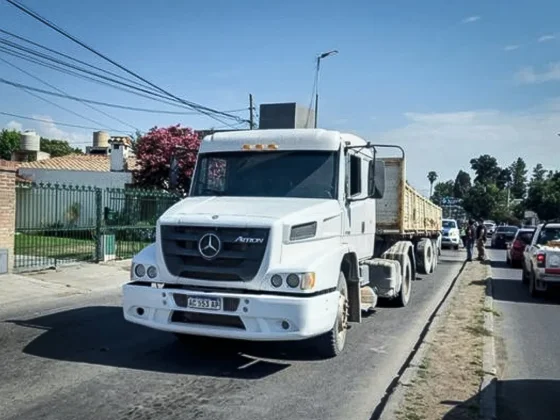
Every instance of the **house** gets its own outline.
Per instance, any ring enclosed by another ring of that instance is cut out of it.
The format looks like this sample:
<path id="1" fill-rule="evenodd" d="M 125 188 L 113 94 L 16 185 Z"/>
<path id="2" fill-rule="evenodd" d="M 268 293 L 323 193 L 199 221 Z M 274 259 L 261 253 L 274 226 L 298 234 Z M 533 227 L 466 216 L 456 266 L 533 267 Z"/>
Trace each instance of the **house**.
<path id="1" fill-rule="evenodd" d="M 107 148 L 107 154 L 70 155 L 29 162 L 21 162 L 18 171 L 18 176 L 32 182 L 84 186 L 93 186 L 101 188 L 123 188 L 133 182 L 133 172 L 136 167 L 136 160 L 131 152 L 131 140 L 126 137 L 112 137 Z"/>

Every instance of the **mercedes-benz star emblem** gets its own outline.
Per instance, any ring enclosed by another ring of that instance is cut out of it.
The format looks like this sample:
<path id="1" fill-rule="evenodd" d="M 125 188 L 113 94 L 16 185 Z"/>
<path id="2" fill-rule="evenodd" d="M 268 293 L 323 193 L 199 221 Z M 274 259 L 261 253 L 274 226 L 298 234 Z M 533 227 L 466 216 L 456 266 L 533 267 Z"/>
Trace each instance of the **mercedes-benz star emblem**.
<path id="1" fill-rule="evenodd" d="M 218 236 L 212 233 L 207 233 L 201 237 L 198 243 L 198 250 L 202 257 L 208 260 L 214 259 L 219 253 L 221 251 L 222 245 L 221 241 Z"/>

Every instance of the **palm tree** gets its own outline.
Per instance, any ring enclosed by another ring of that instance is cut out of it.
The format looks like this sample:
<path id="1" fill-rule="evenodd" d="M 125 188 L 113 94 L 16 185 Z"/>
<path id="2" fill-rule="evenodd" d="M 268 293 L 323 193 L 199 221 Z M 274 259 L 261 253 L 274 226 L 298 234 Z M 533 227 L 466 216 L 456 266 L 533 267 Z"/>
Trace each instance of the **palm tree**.
<path id="1" fill-rule="evenodd" d="M 430 171 L 427 176 L 428 179 L 430 183 L 430 198 L 432 197 L 433 191 L 433 185 L 438 178 L 438 174 L 434 171 Z"/>

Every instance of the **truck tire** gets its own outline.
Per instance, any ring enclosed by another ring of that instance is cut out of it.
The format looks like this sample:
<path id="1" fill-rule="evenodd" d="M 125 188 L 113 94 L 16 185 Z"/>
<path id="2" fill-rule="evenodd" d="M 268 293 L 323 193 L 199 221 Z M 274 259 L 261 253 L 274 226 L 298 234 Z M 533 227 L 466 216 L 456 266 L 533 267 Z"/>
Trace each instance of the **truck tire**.
<path id="1" fill-rule="evenodd" d="M 432 271 L 434 252 L 432 241 L 424 238 L 417 243 L 416 252 L 418 264 L 418 270 L 420 274 L 430 274 Z"/>
<path id="2" fill-rule="evenodd" d="M 346 278 L 343 272 L 340 271 L 337 289 L 340 294 L 335 322 L 331 330 L 326 333 L 319 336 L 314 339 L 314 346 L 321 357 L 332 358 L 338 356 L 343 350 L 345 346 L 347 333 L 348 305 L 348 291 Z"/>
<path id="3" fill-rule="evenodd" d="M 432 266 L 430 274 L 435 272 L 439 262 L 439 258 L 440 254 L 438 249 L 437 246 L 437 240 L 431 240 L 434 252 L 432 262 Z"/>
<path id="4" fill-rule="evenodd" d="M 410 299 L 412 284 L 412 268 L 410 260 L 408 256 L 404 256 L 402 263 L 402 280 L 401 289 L 397 297 L 396 302 L 399 307 L 406 307 L 408 304 Z"/>

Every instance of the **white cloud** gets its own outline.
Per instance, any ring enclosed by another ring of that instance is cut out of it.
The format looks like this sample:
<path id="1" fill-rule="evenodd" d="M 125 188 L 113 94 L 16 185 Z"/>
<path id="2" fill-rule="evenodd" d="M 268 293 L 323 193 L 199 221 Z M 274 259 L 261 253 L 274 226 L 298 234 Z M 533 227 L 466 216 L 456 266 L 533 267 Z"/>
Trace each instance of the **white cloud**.
<path id="1" fill-rule="evenodd" d="M 52 139 L 65 140 L 74 147 L 85 148 L 86 145 L 90 145 L 92 141 L 92 134 L 88 135 L 80 132 L 74 132 L 66 131 L 60 128 L 55 124 L 50 116 L 38 115 L 32 115 L 33 118 L 44 120 L 45 121 L 27 121 L 23 123 L 13 120 L 9 122 L 5 125 L 5 128 L 19 131 L 23 131 L 27 129 L 36 131 L 41 137 Z"/>
<path id="2" fill-rule="evenodd" d="M 530 66 L 523 68 L 516 73 L 514 77 L 517 82 L 521 84 L 534 84 L 560 80 L 560 62 L 554 62 L 556 63 L 551 63 L 541 72 L 537 71 L 534 67 Z"/>
<path id="3" fill-rule="evenodd" d="M 504 47 L 504 51 L 511 51 L 516 50 L 521 46 L 517 45 L 508 45 Z"/>
<path id="4" fill-rule="evenodd" d="M 520 156 L 524 158 L 530 169 L 539 162 L 548 168 L 560 169 L 557 157 L 560 153 L 560 144 L 557 134 L 560 129 L 560 100 L 554 100 L 539 107 L 521 112 L 505 112 L 493 109 L 442 113 L 406 113 L 407 124 L 403 127 L 365 137 L 383 143 L 398 144 L 404 148 L 407 156 L 407 179 L 418 189 L 422 191 L 430 188 L 426 176 L 429 171 L 434 170 L 439 174 L 439 182 L 454 178 L 460 169 L 470 171 L 469 160 L 482 154 L 489 154 L 496 157 L 500 165 L 508 165 Z"/>
<path id="5" fill-rule="evenodd" d="M 11 120 L 13 121 L 8 122 L 5 126 L 6 129 L 11 130 L 22 131 L 22 124 L 16 121 Z"/>
<path id="6" fill-rule="evenodd" d="M 556 40 L 556 36 L 551 34 L 547 34 L 549 35 L 544 35 L 539 38 L 538 37 L 538 42 L 540 43 L 554 40 L 555 38 Z"/>
<path id="7" fill-rule="evenodd" d="M 462 20 L 461 23 L 465 24 L 472 23 L 473 23 L 481 19 L 481 17 L 479 16 L 471 16 Z"/>

